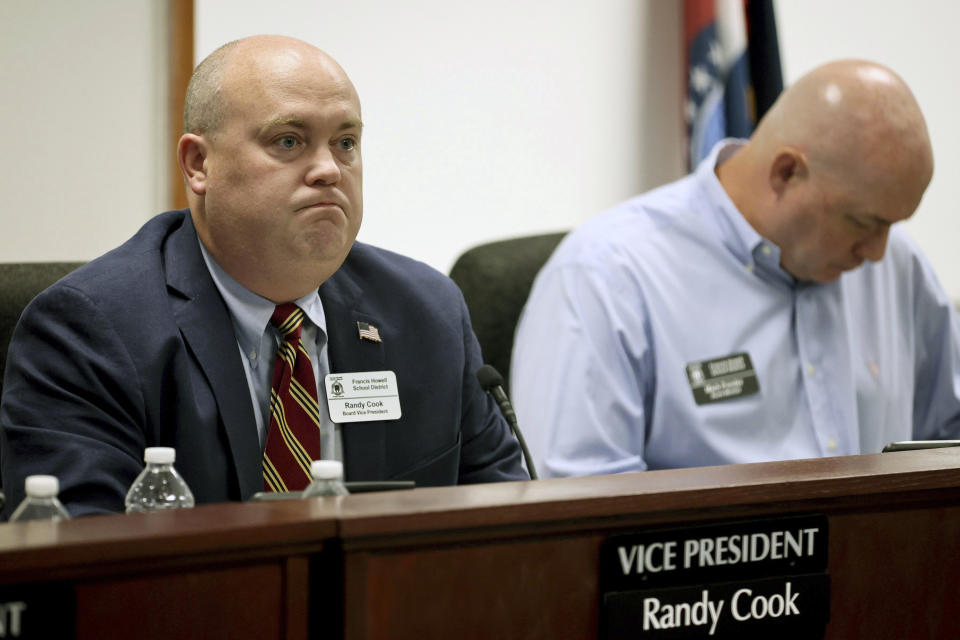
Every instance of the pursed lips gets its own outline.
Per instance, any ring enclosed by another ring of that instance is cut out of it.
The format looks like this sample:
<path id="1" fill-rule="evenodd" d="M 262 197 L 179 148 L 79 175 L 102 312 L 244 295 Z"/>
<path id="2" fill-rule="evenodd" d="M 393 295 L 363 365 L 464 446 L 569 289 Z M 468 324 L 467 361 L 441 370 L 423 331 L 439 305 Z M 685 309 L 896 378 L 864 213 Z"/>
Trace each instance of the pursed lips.
<path id="1" fill-rule="evenodd" d="M 332 208 L 334 207 L 345 213 L 345 208 L 341 203 L 334 201 L 328 200 L 326 201 L 311 202 L 296 209 L 298 211 L 306 211 L 312 209 L 319 209 Z"/>

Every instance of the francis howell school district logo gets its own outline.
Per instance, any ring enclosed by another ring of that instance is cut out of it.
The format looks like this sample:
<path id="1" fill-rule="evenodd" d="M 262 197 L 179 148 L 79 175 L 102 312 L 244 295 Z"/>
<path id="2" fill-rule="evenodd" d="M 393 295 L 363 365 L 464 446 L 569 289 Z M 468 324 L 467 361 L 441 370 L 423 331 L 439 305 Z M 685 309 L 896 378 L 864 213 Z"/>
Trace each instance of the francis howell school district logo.
<path id="1" fill-rule="evenodd" d="M 704 375 L 701 363 L 697 363 L 688 365 L 688 372 L 690 381 L 692 385 L 702 385 L 704 381 Z"/>
<path id="2" fill-rule="evenodd" d="M 340 396 L 344 394 L 344 389 L 340 381 L 334 381 L 331 386 L 332 393 L 336 396 Z"/>

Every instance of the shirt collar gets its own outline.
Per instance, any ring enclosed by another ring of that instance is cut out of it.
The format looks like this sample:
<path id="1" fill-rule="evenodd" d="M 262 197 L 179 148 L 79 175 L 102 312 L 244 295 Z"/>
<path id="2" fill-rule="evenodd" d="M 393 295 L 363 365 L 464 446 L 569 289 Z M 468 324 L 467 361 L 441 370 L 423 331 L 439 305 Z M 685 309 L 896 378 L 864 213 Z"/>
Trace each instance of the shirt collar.
<path id="1" fill-rule="evenodd" d="M 746 144 L 746 139 L 723 139 L 715 144 L 710 153 L 698 166 L 695 172 L 696 178 L 706 196 L 706 202 L 710 205 L 706 219 L 713 224 L 720 239 L 724 245 L 746 269 L 759 273 L 766 273 L 777 279 L 793 285 L 795 281 L 780 265 L 780 249 L 772 242 L 762 237 L 747 221 L 723 188 L 714 169 L 727 160 L 733 153 Z"/>
<path id="2" fill-rule="evenodd" d="M 231 315 L 237 340 L 243 352 L 248 353 L 259 350 L 260 343 L 275 308 L 275 303 L 251 291 L 232 278 L 209 254 L 202 242 L 198 239 L 203 257 L 213 280 L 225 302 Z M 325 315 L 317 289 L 306 295 L 293 301 L 304 313 L 307 319 L 319 329 L 317 339 L 325 338 L 326 330 Z"/>

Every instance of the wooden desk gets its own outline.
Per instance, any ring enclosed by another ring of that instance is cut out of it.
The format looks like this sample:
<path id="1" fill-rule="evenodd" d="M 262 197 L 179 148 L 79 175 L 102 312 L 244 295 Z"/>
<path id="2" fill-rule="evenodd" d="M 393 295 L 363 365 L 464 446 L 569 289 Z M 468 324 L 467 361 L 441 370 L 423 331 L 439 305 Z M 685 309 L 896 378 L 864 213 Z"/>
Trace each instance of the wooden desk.
<path id="1" fill-rule="evenodd" d="M 0 525 L 0 586 L 59 580 L 76 586 L 78 638 L 124 637 L 156 638 L 306 638 L 311 624 L 317 637 L 380 638 L 597 638 L 599 620 L 598 552 L 607 536 L 657 527 L 814 512 L 828 516 L 831 612 L 827 638 L 960 638 L 960 552 L 960 450 L 937 450 L 545 481 L 417 490 L 292 502 L 211 505 L 176 513 L 88 518 L 65 522 Z M 334 610 L 317 614 L 318 603 L 332 603 Z"/>
<path id="2" fill-rule="evenodd" d="M 609 534 L 639 531 L 649 527 L 782 514 L 819 513 L 829 516 L 829 572 L 831 576 L 831 616 L 827 638 L 911 639 L 960 637 L 960 454 L 960 449 L 937 450 L 655 472 L 598 477 L 416 491 L 407 494 L 358 496 L 342 506 L 339 532 L 345 560 L 346 639 L 425 638 L 596 638 L 599 624 L 598 558 L 601 545 Z"/>
<path id="3" fill-rule="evenodd" d="M 317 501 L 308 503 L 221 504 L 165 513 L 87 517 L 58 523 L 32 522 L 0 525 L 0 586 L 63 583 L 73 586 L 76 597 L 76 640 L 102 640 L 111 638 L 164 639 L 244 638 L 302 640 L 307 637 L 309 568 L 311 558 L 322 554 L 325 542 L 336 535 L 336 522 Z"/>

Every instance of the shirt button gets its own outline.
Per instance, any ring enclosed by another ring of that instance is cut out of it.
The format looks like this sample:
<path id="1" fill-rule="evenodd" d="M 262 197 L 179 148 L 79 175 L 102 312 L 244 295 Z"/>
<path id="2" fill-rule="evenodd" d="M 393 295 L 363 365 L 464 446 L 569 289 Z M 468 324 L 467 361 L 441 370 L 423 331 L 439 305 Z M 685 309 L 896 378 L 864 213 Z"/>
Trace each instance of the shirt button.
<path id="1" fill-rule="evenodd" d="M 253 349 L 249 354 L 249 359 L 252 361 L 256 361 L 258 356 L 257 352 Z"/>
<path id="2" fill-rule="evenodd" d="M 830 451 L 834 451 L 837 447 L 837 445 L 836 441 L 832 438 L 829 438 L 827 442 L 827 446 Z"/>
<path id="3" fill-rule="evenodd" d="M 762 253 L 766 256 L 770 255 L 772 251 L 770 247 L 767 245 L 763 245 L 762 249 Z"/>
<path id="4" fill-rule="evenodd" d="M 809 375 L 813 375 L 814 371 L 814 367 L 812 364 L 808 363 L 807 367 L 807 371 Z"/>
<path id="5" fill-rule="evenodd" d="M 754 268 L 752 264 L 747 263 L 746 265 L 745 263 L 745 267 L 747 270 L 752 272 Z"/>

